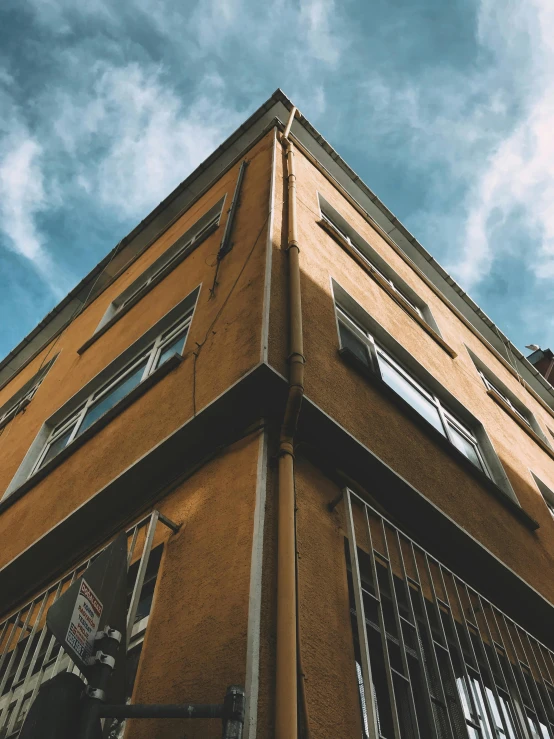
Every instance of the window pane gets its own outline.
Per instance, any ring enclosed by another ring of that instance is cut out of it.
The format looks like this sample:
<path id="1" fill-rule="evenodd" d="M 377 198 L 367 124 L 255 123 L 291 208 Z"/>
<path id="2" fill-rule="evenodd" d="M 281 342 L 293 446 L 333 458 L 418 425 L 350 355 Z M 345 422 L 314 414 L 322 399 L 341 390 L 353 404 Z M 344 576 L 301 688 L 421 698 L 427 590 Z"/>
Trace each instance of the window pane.
<path id="1" fill-rule="evenodd" d="M 188 328 L 187 330 L 162 349 L 156 365 L 158 367 L 165 363 L 171 357 L 176 354 L 182 354 L 188 331 Z"/>
<path id="2" fill-rule="evenodd" d="M 339 322 L 339 328 L 341 343 L 342 347 L 348 349 L 360 360 L 367 366 L 370 366 L 368 349 L 362 340 L 361 340 L 341 322 Z"/>
<path id="3" fill-rule="evenodd" d="M 483 471 L 485 471 L 484 467 L 482 463 L 475 444 L 469 440 L 456 429 L 453 425 L 449 423 L 449 429 L 452 442 L 456 448 L 460 451 L 476 466 Z"/>
<path id="4" fill-rule="evenodd" d="M 131 372 L 127 375 L 118 383 L 104 396 L 95 404 L 90 407 L 86 414 L 80 427 L 77 435 L 80 434 L 106 412 L 115 405 L 132 390 L 135 386 L 139 384 L 146 365 L 146 360 Z"/>
<path id="5" fill-rule="evenodd" d="M 48 461 L 54 457 L 66 446 L 69 439 L 73 430 L 73 426 L 67 431 L 51 443 L 46 454 L 41 462 L 39 467 L 44 466 Z"/>
<path id="6" fill-rule="evenodd" d="M 381 354 L 379 354 L 379 363 L 383 380 L 439 431 L 444 434 L 444 430 L 442 424 L 437 408 L 420 392 L 394 368 L 389 364 Z"/>

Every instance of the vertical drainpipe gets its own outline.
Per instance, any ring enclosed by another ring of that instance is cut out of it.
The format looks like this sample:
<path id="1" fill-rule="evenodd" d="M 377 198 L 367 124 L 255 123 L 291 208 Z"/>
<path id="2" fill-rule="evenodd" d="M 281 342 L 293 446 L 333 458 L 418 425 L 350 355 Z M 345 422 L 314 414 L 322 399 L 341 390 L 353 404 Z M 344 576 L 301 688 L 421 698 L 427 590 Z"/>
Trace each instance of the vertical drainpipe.
<path id="1" fill-rule="evenodd" d="M 278 477 L 277 637 L 275 716 L 275 739 L 298 739 L 297 688 L 297 618 L 296 573 L 295 492 L 294 477 L 294 440 L 304 389 L 304 362 L 301 305 L 299 250 L 297 235 L 296 194 L 296 181 L 293 144 L 288 138 L 296 110 L 293 106 L 282 139 L 286 154 L 286 173 L 288 193 L 288 233 L 287 246 L 289 273 L 288 281 L 289 317 L 289 389 L 285 412 L 280 434 Z"/>

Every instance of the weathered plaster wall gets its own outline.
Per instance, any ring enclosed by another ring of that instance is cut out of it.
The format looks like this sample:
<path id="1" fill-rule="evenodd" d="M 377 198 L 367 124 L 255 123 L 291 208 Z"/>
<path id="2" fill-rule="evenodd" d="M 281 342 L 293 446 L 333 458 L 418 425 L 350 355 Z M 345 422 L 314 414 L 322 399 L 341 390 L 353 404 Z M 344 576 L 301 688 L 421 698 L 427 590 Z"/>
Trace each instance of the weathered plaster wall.
<path id="1" fill-rule="evenodd" d="M 183 527 L 167 540 L 158 578 L 153 605 L 134 691 L 133 703 L 177 703 L 181 702 L 220 703 L 229 684 L 245 684 L 250 571 L 259 445 L 257 435 L 253 435 L 227 449 L 218 457 L 204 466 L 157 506 L 161 512 Z M 136 720 L 126 735 L 127 739 L 155 736 L 159 739 L 214 739 L 221 736 L 221 721 Z"/>
<path id="2" fill-rule="evenodd" d="M 261 361 L 261 325 L 273 136 L 272 131 L 247 154 L 249 158 L 233 232 L 233 249 L 220 264 L 215 295 L 210 299 L 217 254 L 238 174 L 238 163 L 229 171 L 64 331 L 53 350 L 60 355 L 26 411 L 16 417 L 0 436 L 0 491 L 6 489 L 43 422 L 79 389 L 201 283 L 200 295 L 181 364 L 145 393 L 0 516 L 0 567 L 11 559 L 193 415 L 192 391 L 196 387 L 196 411 L 200 410 Z M 226 192 L 227 199 L 220 227 L 79 357 L 76 350 L 91 336 L 110 303 Z M 0 392 L 0 403 L 5 402 L 38 368 L 48 348 Z M 196 380 L 193 384 L 193 352 L 204 343 L 196 364 Z"/>
<path id="3" fill-rule="evenodd" d="M 554 583 L 543 575 L 554 565 L 554 523 L 531 476 L 530 469 L 554 489 L 554 460 L 486 394 L 485 388 L 464 345 L 468 345 L 536 416 L 547 436 L 554 423 L 554 417 L 528 393 L 485 346 L 337 190 L 300 152 L 296 151 L 300 255 L 302 274 L 302 302 L 306 364 L 305 395 L 333 418 L 554 603 Z M 461 464 L 441 448 L 421 428 L 402 413 L 397 406 L 340 358 L 331 284 L 333 278 L 404 347 L 484 424 L 523 509 L 540 523 L 539 531 L 532 533 Z M 458 355 L 454 360 L 353 259 L 319 224 L 318 190 L 428 304 L 445 340 Z M 279 372 L 286 376 L 286 291 L 286 253 L 282 250 L 286 236 L 286 221 L 277 219 L 273 243 L 274 255 L 271 303 L 270 362 Z M 284 192 L 282 157 L 278 157 L 277 194 L 282 203 Z"/>

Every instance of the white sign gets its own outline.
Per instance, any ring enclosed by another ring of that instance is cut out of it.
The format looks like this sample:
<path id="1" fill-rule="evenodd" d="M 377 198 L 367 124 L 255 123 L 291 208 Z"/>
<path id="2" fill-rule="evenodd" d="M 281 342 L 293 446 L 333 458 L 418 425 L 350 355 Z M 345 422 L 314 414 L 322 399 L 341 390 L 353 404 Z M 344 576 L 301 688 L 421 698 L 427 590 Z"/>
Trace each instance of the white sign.
<path id="1" fill-rule="evenodd" d="M 81 658 L 85 662 L 93 653 L 95 637 L 98 629 L 103 606 L 85 580 L 83 579 L 80 586 L 66 636 L 66 642 Z"/>

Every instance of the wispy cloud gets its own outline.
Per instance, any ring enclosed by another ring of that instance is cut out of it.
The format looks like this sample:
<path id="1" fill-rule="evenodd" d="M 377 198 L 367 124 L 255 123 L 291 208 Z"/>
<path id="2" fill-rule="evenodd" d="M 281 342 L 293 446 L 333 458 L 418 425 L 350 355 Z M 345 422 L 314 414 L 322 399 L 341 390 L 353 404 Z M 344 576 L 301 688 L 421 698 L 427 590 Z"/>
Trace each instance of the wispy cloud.
<path id="1" fill-rule="evenodd" d="M 41 145 L 23 126 L 12 120 L 0 139 L 0 228 L 10 249 L 25 258 L 47 283 L 52 291 L 60 299 L 69 287 L 64 270 L 60 271 L 56 270 L 46 249 L 37 224 L 37 219 L 51 204 L 44 187 L 43 162 L 43 150 Z"/>
<path id="2" fill-rule="evenodd" d="M 503 255 L 502 245 L 495 237 L 495 227 L 517 213 L 524 222 L 527 231 L 536 236 L 538 247 L 534 254 L 529 254 L 529 268 L 541 279 L 554 277 L 554 141 L 552 134 L 554 123 L 554 8 L 550 0 L 535 0 L 522 4 L 510 4 L 510 13 L 500 13 L 497 5 L 490 0 L 483 0 L 480 7 L 480 41 L 494 50 L 498 67 L 513 70 L 519 84 L 522 111 L 512 131 L 500 139 L 488 158 L 470 192 L 468 212 L 462 258 L 454 268 L 466 283 L 475 284 L 485 277 L 494 259 Z"/>
<path id="3" fill-rule="evenodd" d="M 517 248 L 515 229 L 527 239 L 528 267 L 537 278 L 554 278 L 554 139 L 551 134 L 554 123 L 554 5 L 548 0 L 533 0 L 528 3 L 511 2 L 501 5 L 492 0 L 480 0 L 477 6 L 476 53 L 474 63 L 461 69 L 442 64 L 429 67 L 418 78 L 392 79 L 374 71 L 362 85 L 370 107 L 371 131 L 393 158 L 402 159 L 405 170 L 425 178 L 425 209 L 411 215 L 420 237 L 431 241 L 429 248 L 436 253 L 438 239 L 448 268 L 465 289 L 474 289 L 486 280 L 494 266 Z"/>
<path id="4" fill-rule="evenodd" d="M 80 94 L 76 95 L 70 91 L 60 91 L 53 102 L 58 112 L 54 122 L 55 132 L 66 152 L 76 159 L 74 169 L 77 185 L 102 206 L 115 212 L 123 219 L 143 217 L 159 202 L 225 138 L 239 122 L 241 114 L 228 107 L 222 100 L 223 82 L 217 75 L 208 75 L 198 81 L 198 88 L 185 102 L 164 78 L 161 68 L 133 63 L 123 66 L 102 62 L 94 65 L 91 74 L 91 84 Z"/>

